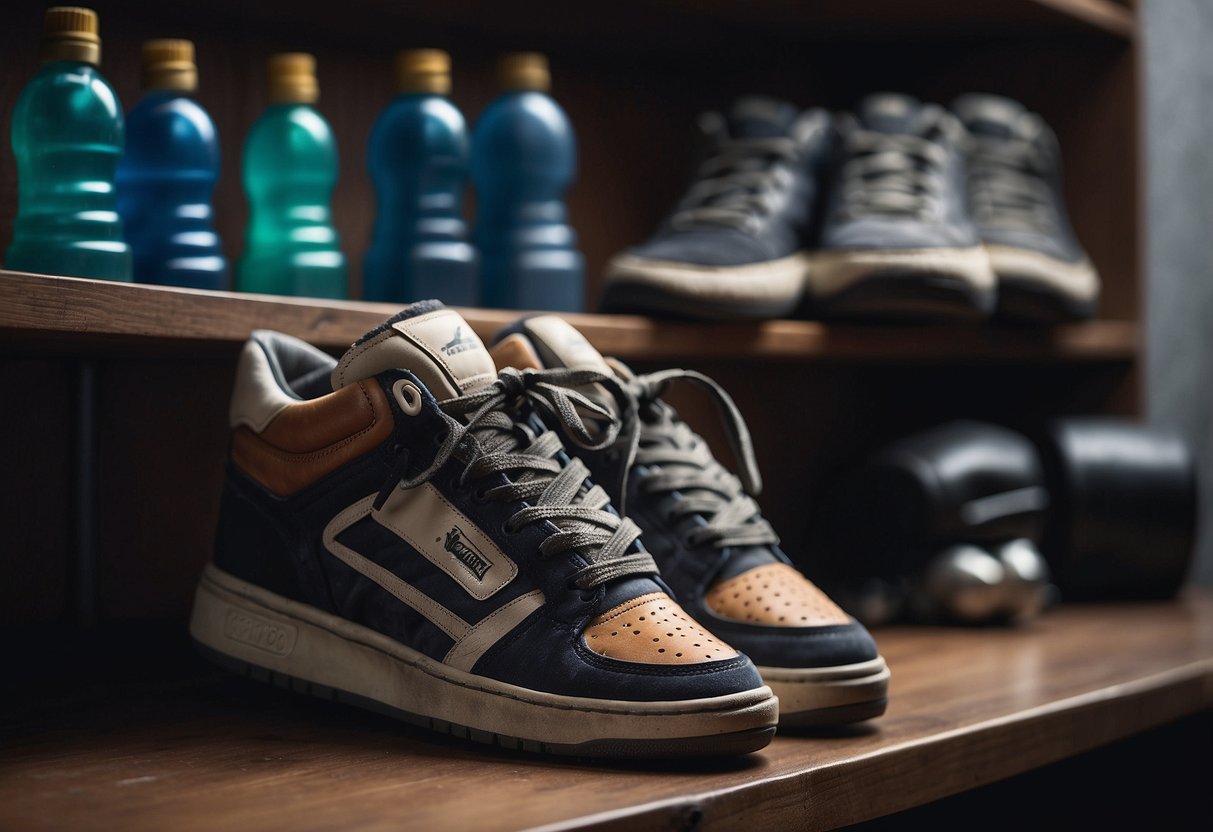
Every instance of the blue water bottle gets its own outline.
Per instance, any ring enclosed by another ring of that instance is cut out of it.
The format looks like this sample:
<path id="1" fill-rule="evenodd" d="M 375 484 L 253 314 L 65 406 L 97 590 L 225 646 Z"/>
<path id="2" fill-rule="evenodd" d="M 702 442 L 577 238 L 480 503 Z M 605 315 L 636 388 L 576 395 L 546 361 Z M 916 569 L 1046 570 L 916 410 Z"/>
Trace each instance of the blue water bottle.
<path id="1" fill-rule="evenodd" d="M 503 56 L 498 65 L 498 81 L 503 93 L 482 113 L 473 133 L 472 175 L 477 197 L 477 215 L 474 236 L 481 258 L 481 286 L 483 302 L 491 307 L 569 311 L 584 309 L 584 259 L 577 246 L 576 234 L 568 224 L 564 196 L 576 173 L 576 143 L 568 117 L 547 93 L 551 80 L 545 56 L 534 53 L 516 53 Z"/>
<path id="2" fill-rule="evenodd" d="M 377 210 L 371 243 L 364 259 L 363 295 L 366 300 L 400 303 L 437 297 L 450 306 L 475 306 L 478 301 L 476 250 L 468 243 L 463 213 L 463 199 L 468 173 L 468 139 L 463 115 L 448 99 L 451 83 L 449 54 L 437 49 L 406 50 L 397 55 L 397 96 L 376 121 L 369 140 L 368 167 L 377 198 Z"/>
<path id="3" fill-rule="evenodd" d="M 212 195 L 219 173 L 219 149 L 215 128 L 207 112 L 188 96 L 198 88 L 193 43 L 187 40 L 161 39 L 146 42 L 142 48 L 145 97 L 127 114 L 127 147 L 117 170 L 118 208 L 134 260 L 134 278 L 137 282 L 205 289 L 225 289 L 228 285 L 228 265 L 213 225 Z"/>

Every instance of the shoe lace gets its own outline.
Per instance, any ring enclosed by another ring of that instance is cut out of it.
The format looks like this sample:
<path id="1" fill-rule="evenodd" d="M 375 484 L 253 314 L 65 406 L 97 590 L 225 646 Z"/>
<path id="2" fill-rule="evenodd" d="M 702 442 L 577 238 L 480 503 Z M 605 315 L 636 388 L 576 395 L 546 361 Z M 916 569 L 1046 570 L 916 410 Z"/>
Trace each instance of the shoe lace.
<path id="1" fill-rule="evenodd" d="M 573 442 L 588 451 L 603 449 L 615 441 L 621 425 L 611 412 L 570 388 L 591 384 L 601 384 L 625 408 L 627 395 L 617 379 L 594 371 L 561 369 L 539 371 L 504 369 L 490 386 L 439 404 L 448 430 L 430 467 L 406 479 L 407 454 L 398 462 L 375 503 L 378 509 L 394 487 L 409 489 L 428 481 L 452 456 L 464 463 L 458 485 L 500 473 L 507 475 L 507 483 L 478 492 L 478 498 L 508 502 L 523 501 L 528 504 L 506 520 L 505 530 L 511 534 L 530 524 L 549 520 L 560 530 L 540 543 L 539 556 L 546 559 L 575 549 L 589 562 L 572 577 L 574 586 L 585 591 L 625 575 L 654 574 L 658 569 L 648 552 L 627 552 L 641 534 L 635 523 L 609 510 L 610 500 L 602 486 L 585 487 L 589 471 L 580 459 L 563 455 L 564 447 L 557 432 L 543 429 L 537 414 L 555 421 Z"/>
<path id="2" fill-rule="evenodd" d="M 777 193 L 792 183 L 792 174 L 781 164 L 798 158 L 797 144 L 793 139 L 785 137 L 724 139 L 712 155 L 700 166 L 695 182 L 683 197 L 670 220 L 670 226 L 681 231 L 707 224 L 729 226 L 745 230 L 753 230 L 759 218 L 769 215 L 777 205 Z"/>
<path id="3" fill-rule="evenodd" d="M 975 217 L 981 225 L 1011 230 L 1049 233 L 1053 227 L 1052 191 L 1046 180 L 1049 164 L 1037 143 L 1026 139 L 980 136 L 973 136 L 969 166 L 970 186 Z"/>
<path id="4" fill-rule="evenodd" d="M 840 170 L 840 212 L 844 217 L 854 218 L 875 214 L 928 219 L 941 197 L 944 185 L 940 171 L 946 160 L 946 151 L 939 143 L 926 135 L 892 134 L 856 128 L 848 133 L 846 140 L 847 159 Z"/>
<path id="5" fill-rule="evenodd" d="M 732 398 L 712 378 L 692 370 L 673 369 L 631 377 L 625 384 L 635 406 L 626 411 L 622 440 L 628 447 L 626 471 L 644 470 L 639 487 L 645 494 L 668 493 L 677 497 L 670 511 L 671 520 L 697 514 L 704 522 L 686 535 L 686 543 L 691 546 L 710 545 L 719 548 L 740 545 L 776 545 L 780 540 L 769 523 L 762 517 L 756 501 L 749 495 L 761 493 L 762 484 L 748 429 Z M 709 393 L 722 419 L 731 448 L 740 470 L 740 479 L 718 462 L 704 439 L 691 430 L 660 397 L 674 381 L 689 381 Z"/>

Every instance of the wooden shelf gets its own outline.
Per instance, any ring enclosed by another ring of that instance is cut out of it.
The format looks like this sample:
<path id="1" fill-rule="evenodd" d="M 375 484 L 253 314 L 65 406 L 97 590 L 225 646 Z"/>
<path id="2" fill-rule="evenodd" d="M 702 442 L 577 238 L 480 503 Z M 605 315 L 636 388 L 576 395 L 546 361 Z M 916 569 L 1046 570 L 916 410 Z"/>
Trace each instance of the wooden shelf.
<path id="1" fill-rule="evenodd" d="M 313 28 L 331 41 L 355 38 L 361 43 L 398 40 L 400 24 L 425 33 L 439 28 L 479 42 L 525 42 L 558 54 L 571 54 L 588 47 L 593 54 L 619 54 L 610 45 L 626 37 L 630 57 L 659 50 L 690 54 L 707 49 L 726 49 L 747 33 L 773 34 L 780 40 L 822 41 L 839 37 L 860 41 L 910 37 L 932 38 L 1045 36 L 1076 33 L 1118 40 L 1131 40 L 1138 31 L 1137 14 L 1116 0 L 1001 0 L 996 3 L 974 3 L 969 0 L 921 0 L 910 5 L 900 0 L 819 0 L 810 4 L 771 0 L 710 0 L 693 4 L 670 0 L 620 0 L 607 4 L 566 4 L 537 0 L 505 6 L 486 5 L 469 0 L 451 0 L 445 3 L 401 3 L 384 0 L 350 0 L 346 14 L 335 20 L 328 5 L 296 0 L 264 0 L 252 6 L 233 0 L 211 0 L 204 12 L 183 10 L 184 16 L 276 27 L 288 13 L 294 25 Z M 155 7 L 146 0 L 126 0 L 127 5 Z M 378 21 L 373 32 L 366 22 Z"/>
<path id="2" fill-rule="evenodd" d="M 896 812 L 1018 774 L 1213 708 L 1213 596 L 1192 594 L 1176 602 L 1087 606 L 1063 605 L 1020 629 L 892 628 L 875 632 L 892 670 L 889 712 L 867 726 L 829 736 L 781 735 L 764 751 L 727 764 L 605 765 L 538 758 L 445 739 L 386 720 L 228 676 L 188 657 L 182 624 L 173 624 L 163 656 L 125 639 L 126 665 L 95 655 L 102 679 L 89 675 L 92 666 L 60 666 L 72 680 L 53 693 L 9 679 L 0 689 L 19 691 L 0 717 L 6 740 L 0 752 L 0 827 L 16 829 L 522 829 L 828 829 Z M 1150 766 L 1187 765 L 1183 760 L 1154 760 Z"/>
<path id="3" fill-rule="evenodd" d="M 295 335 L 326 349 L 341 350 L 400 308 L 392 305 L 207 292 L 0 271 L 0 343 L 19 349 L 24 345 L 96 352 L 183 347 L 229 346 L 243 341 L 254 328 L 269 328 Z M 632 316 L 581 314 L 565 316 L 603 352 L 627 360 L 768 360 L 846 362 L 1132 362 L 1138 353 L 1138 332 L 1134 322 L 1105 320 L 1044 330 L 1003 328 L 994 326 L 875 327 L 828 325 L 813 321 L 777 320 L 754 325 L 677 323 Z M 481 337 L 490 338 L 521 313 L 505 310 L 461 309 Z"/>

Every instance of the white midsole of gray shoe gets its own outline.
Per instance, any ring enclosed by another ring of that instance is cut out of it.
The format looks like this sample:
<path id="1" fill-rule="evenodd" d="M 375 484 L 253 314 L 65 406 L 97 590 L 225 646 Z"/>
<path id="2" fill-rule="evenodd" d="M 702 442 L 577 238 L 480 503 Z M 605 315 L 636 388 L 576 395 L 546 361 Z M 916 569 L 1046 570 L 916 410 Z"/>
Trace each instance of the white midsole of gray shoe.
<path id="1" fill-rule="evenodd" d="M 965 248 L 939 248 L 872 250 L 839 250 L 821 251 L 814 254 L 808 280 L 810 292 L 816 297 L 825 297 L 842 291 L 870 276 L 903 275 L 910 277 L 917 275 L 942 275 L 958 279 L 979 291 L 993 291 L 996 281 L 989 257 L 982 245 Z"/>
<path id="2" fill-rule="evenodd" d="M 794 303 L 802 296 L 812 256 L 807 252 L 800 252 L 777 260 L 739 266 L 710 267 L 624 255 L 617 256 L 609 264 L 606 277 L 607 281 L 620 280 L 650 286 L 673 294 L 722 303 Z"/>
<path id="3" fill-rule="evenodd" d="M 778 701 L 767 686 L 730 695 L 683 701 L 636 702 L 564 696 L 526 689 L 448 667 L 378 632 L 246 583 L 208 564 L 198 584 L 190 625 L 191 637 L 211 649 L 247 663 L 374 700 L 397 709 L 485 731 L 543 743 L 577 744 L 598 739 L 672 739 L 710 736 L 768 728 L 777 724 Z"/>
<path id="4" fill-rule="evenodd" d="M 987 245 L 986 247 L 994 272 L 1000 279 L 1009 278 L 1037 285 L 1082 303 L 1093 303 L 1099 295 L 1099 282 L 1098 275 L 1092 264 L 1085 259 L 1076 263 L 1069 263 L 1038 252 L 1003 245 Z"/>
<path id="5" fill-rule="evenodd" d="M 865 703 L 884 699 L 887 695 L 890 672 L 883 658 L 879 657 L 870 661 L 847 665 L 818 668 L 790 668 L 758 666 L 764 681 L 776 694 L 780 701 L 780 714 L 785 716 L 803 712 Z"/>

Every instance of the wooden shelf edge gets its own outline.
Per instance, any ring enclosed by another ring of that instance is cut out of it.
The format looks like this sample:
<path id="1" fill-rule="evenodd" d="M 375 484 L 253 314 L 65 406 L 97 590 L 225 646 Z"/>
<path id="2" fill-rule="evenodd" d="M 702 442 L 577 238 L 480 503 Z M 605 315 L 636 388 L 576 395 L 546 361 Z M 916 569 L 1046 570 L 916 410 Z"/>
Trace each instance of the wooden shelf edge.
<path id="1" fill-rule="evenodd" d="M 132 348 L 223 346 L 241 342 L 256 328 L 276 329 L 326 349 L 341 350 L 398 310 L 399 305 L 212 292 L 0 271 L 0 343 L 81 348 L 102 352 Z M 1133 321 L 1096 321 L 1044 330 L 976 326 L 888 327 L 840 326 L 800 320 L 775 320 L 752 324 L 717 324 L 658 321 L 637 315 L 563 314 L 603 352 L 627 360 L 770 360 L 836 362 L 1040 362 L 1049 363 L 1132 362 L 1138 355 L 1138 327 Z M 460 309 L 477 333 L 488 340 L 523 313 L 510 310 Z"/>
<path id="2" fill-rule="evenodd" d="M 1138 17 L 1134 10 L 1112 0 L 1031 0 L 1036 4 L 1052 11 L 1062 14 L 1086 27 L 1127 39 L 1135 38 L 1139 30 Z"/>
<path id="3" fill-rule="evenodd" d="M 671 828 L 692 809 L 713 820 L 710 828 L 732 828 L 733 823 L 765 828 L 831 829 L 883 817 L 1042 767 L 1213 708 L 1213 662 L 1210 658 L 1134 681 L 1116 684 L 1011 715 L 891 746 L 830 765 L 810 767 L 780 781 L 776 794 L 765 781 L 605 812 L 545 827 L 545 832 L 584 830 L 619 832 L 640 828 Z M 792 803 L 787 795 L 831 795 L 830 799 Z M 958 744 L 967 744 L 970 752 L 958 755 L 951 749 Z M 847 795 L 863 795 L 862 803 L 847 799 Z"/>

